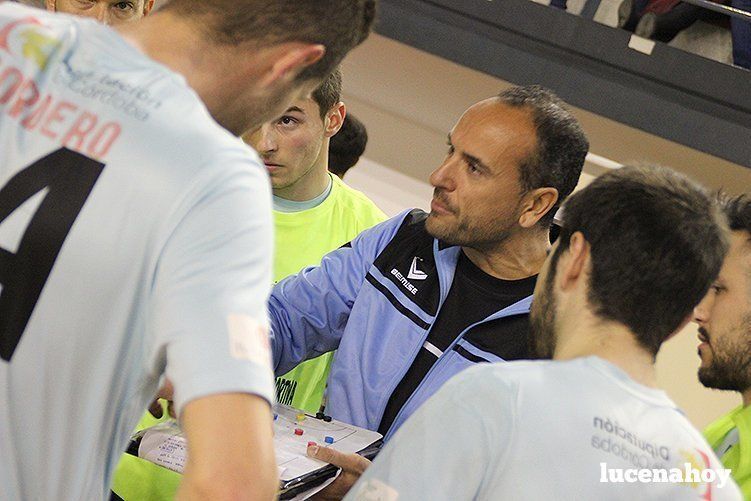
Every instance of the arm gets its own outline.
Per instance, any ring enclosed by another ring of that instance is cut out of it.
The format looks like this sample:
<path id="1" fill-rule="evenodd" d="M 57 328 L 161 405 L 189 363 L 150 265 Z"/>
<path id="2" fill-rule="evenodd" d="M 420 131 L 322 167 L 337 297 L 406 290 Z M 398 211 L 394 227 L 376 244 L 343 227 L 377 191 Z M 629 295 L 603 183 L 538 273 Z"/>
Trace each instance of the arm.
<path id="1" fill-rule="evenodd" d="M 320 266 L 308 268 L 280 282 L 273 288 L 269 303 L 273 365 L 276 375 L 284 374 L 306 360 L 337 349 L 353 306 L 372 264 L 397 231 L 407 213 L 403 213 L 360 234 L 351 243 L 324 256 Z"/>
<path id="2" fill-rule="evenodd" d="M 272 444 L 269 406 L 274 394 L 267 330 L 266 301 L 271 280 L 272 232 L 270 194 L 267 181 L 261 169 L 240 165 L 207 170 L 208 179 L 198 179 L 175 210 L 167 227 L 169 236 L 162 248 L 153 283 L 148 334 L 152 374 L 160 374 L 166 365 L 166 375 L 174 386 L 174 400 L 178 416 L 183 418 L 190 446 L 187 484 L 182 493 L 189 500 L 195 494 L 212 489 L 221 490 L 203 499 L 223 499 L 221 495 L 243 493 L 249 499 L 274 497 L 276 471 Z"/>
<path id="3" fill-rule="evenodd" d="M 210 396 L 189 402 L 185 407 L 181 421 L 190 447 L 190 452 L 183 479 L 177 497 L 179 501 L 228 499 L 237 500 L 270 500 L 274 498 L 279 486 L 273 451 L 272 420 L 268 402 L 254 395 L 236 393 Z"/>

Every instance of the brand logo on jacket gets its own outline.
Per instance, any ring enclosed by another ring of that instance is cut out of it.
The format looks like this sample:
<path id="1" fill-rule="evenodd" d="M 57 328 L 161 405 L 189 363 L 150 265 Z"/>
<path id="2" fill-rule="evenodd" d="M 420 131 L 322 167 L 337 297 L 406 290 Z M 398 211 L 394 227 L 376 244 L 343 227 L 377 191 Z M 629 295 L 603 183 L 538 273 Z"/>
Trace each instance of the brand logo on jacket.
<path id="1" fill-rule="evenodd" d="M 424 280 L 429 276 L 424 272 L 418 269 L 418 261 L 424 261 L 418 257 L 414 257 L 409 270 L 407 278 L 411 280 Z"/>

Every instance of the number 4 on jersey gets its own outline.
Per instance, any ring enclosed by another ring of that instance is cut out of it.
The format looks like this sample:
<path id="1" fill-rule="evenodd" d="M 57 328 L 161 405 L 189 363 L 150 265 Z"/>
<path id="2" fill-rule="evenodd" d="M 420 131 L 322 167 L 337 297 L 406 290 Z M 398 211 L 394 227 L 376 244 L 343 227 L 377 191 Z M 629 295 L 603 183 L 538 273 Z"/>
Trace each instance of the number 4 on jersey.
<path id="1" fill-rule="evenodd" d="M 41 202 L 21 237 L 15 254 L 0 247 L 0 353 L 0 357 L 6 361 L 10 361 L 25 329 L 65 240 L 101 173 L 105 165 L 92 159 L 64 148 L 48 155 L 16 174 L 0 190 L 0 225 L 18 208 L 40 191 L 47 189 L 47 193 Z"/>

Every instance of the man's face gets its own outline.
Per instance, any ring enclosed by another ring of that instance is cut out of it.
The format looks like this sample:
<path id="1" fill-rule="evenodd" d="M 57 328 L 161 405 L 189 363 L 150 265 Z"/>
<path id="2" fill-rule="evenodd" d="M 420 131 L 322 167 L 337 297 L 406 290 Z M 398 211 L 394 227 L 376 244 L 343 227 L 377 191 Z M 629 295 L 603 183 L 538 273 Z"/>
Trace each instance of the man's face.
<path id="1" fill-rule="evenodd" d="M 425 224 L 431 235 L 448 243 L 473 248 L 483 248 L 503 241 L 516 229 L 520 214 L 520 203 L 523 193 L 519 178 L 519 165 L 536 149 L 536 133 L 530 112 L 526 109 L 510 107 L 496 99 L 489 99 L 473 106 L 462 116 L 449 135 L 449 149 L 443 164 L 430 175 L 430 182 L 435 187 L 430 214 Z"/>
<path id="2" fill-rule="evenodd" d="M 555 296 L 554 285 L 558 262 L 560 256 L 557 241 L 551 249 L 536 282 L 532 306 L 530 312 L 530 338 L 531 353 L 535 358 L 546 359 L 552 359 L 555 350 L 556 342 L 555 330 L 557 301 Z"/>
<path id="3" fill-rule="evenodd" d="M 274 190 L 285 189 L 306 181 L 308 176 L 320 162 L 324 143 L 327 117 L 321 118 L 318 105 L 312 98 L 296 99 L 282 116 L 264 124 L 256 130 L 246 134 L 243 138 L 249 144 L 260 154 L 268 170 Z"/>
<path id="4" fill-rule="evenodd" d="M 60 12 L 97 19 L 98 21 L 108 25 L 115 25 L 131 21 L 136 21 L 147 15 L 153 6 L 154 0 L 129 0 L 125 1 L 107 0 L 46 0 L 47 10 Z"/>
<path id="5" fill-rule="evenodd" d="M 698 350 L 701 361 L 699 372 L 699 379 L 706 387 L 743 392 L 751 387 L 751 237 L 746 231 L 732 231 L 731 245 L 717 280 L 700 304 L 694 310 L 695 320 L 699 326 L 699 336 L 701 343 Z"/>

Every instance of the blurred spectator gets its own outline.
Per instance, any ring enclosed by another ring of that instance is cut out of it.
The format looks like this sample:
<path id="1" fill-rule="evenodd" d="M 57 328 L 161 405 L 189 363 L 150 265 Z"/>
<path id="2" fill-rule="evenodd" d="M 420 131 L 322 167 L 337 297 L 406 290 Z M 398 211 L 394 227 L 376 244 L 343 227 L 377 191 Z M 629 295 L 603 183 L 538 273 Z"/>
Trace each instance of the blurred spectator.
<path id="1" fill-rule="evenodd" d="M 337 176 L 342 179 L 347 171 L 356 164 L 363 153 L 366 147 L 368 139 L 367 131 L 363 123 L 351 114 L 347 114 L 342 127 L 338 133 L 330 139 L 328 170 Z"/>
<path id="2" fill-rule="evenodd" d="M 634 32 L 638 36 L 668 43 L 679 33 L 699 20 L 717 23 L 727 26 L 727 16 L 695 5 L 674 0 L 624 0 L 620 5 L 618 15 L 618 27 Z M 730 22 L 733 50 L 733 63 L 737 66 L 751 69 L 751 22 L 731 16 Z M 730 5 L 734 8 L 751 12 L 751 0 L 719 0 L 715 3 Z"/>

